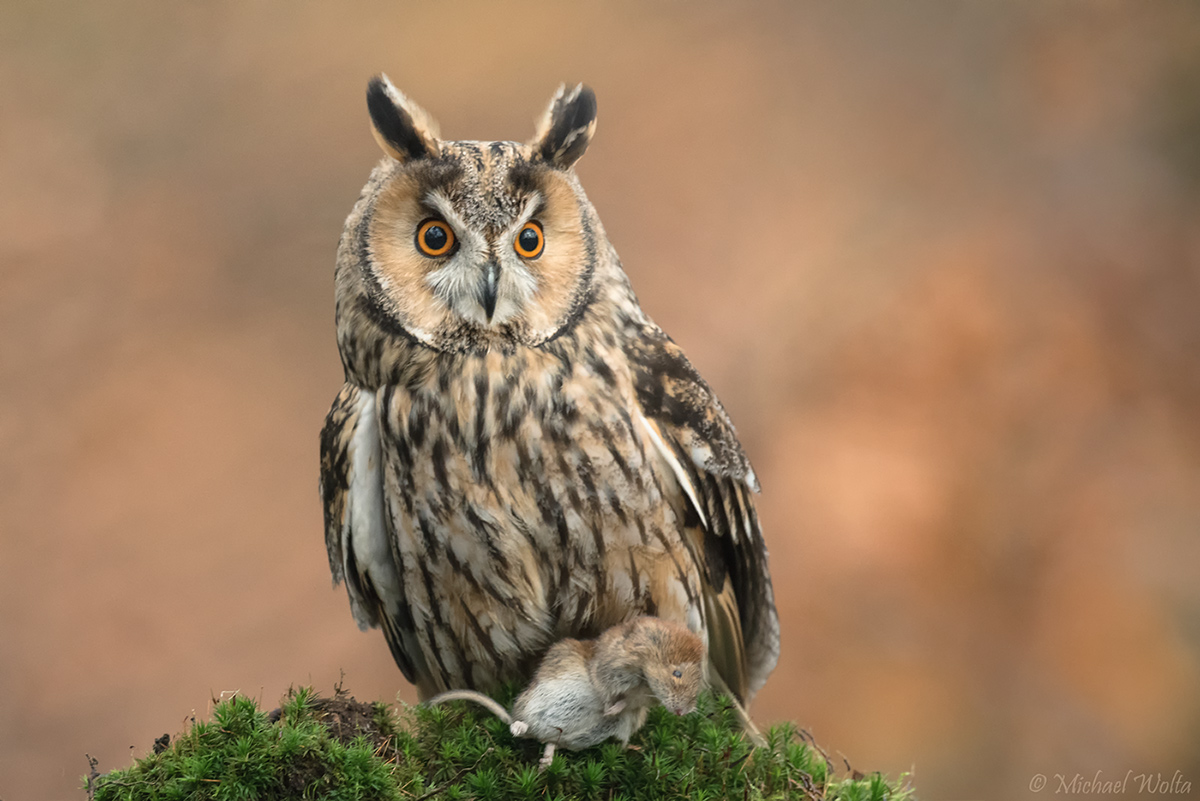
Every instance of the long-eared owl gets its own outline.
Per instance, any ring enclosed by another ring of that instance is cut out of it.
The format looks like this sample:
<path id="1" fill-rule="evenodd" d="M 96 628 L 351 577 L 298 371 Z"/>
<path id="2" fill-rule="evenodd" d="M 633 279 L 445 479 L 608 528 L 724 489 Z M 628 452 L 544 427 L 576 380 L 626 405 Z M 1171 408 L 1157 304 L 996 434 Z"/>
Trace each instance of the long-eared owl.
<path id="1" fill-rule="evenodd" d="M 354 617 L 362 629 L 381 626 L 395 660 L 422 698 L 453 687 L 488 691 L 505 682 L 528 680 L 545 649 L 563 637 L 592 637 L 611 625 L 645 613 L 682 622 L 708 641 L 708 679 L 748 703 L 777 662 L 779 631 L 765 547 L 754 505 L 757 480 L 721 404 L 675 343 L 642 311 L 612 246 L 573 169 L 595 133 L 595 97 L 588 87 L 559 88 L 529 143 L 444 141 L 431 118 L 382 76 L 368 86 L 367 101 L 375 137 L 384 152 L 345 225 L 335 266 L 337 339 L 346 378 L 321 431 L 321 478 L 326 542 L 334 583 L 345 581 Z"/>

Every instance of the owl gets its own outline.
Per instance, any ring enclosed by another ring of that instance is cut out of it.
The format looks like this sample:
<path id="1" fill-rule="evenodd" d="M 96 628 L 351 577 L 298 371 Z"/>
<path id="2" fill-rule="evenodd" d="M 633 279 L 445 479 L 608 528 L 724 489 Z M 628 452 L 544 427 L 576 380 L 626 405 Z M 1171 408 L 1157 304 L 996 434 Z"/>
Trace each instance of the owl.
<path id="1" fill-rule="evenodd" d="M 337 340 L 345 377 L 321 433 L 321 481 L 326 543 L 334 584 L 345 581 L 353 616 L 361 628 L 380 627 L 400 669 L 423 699 L 452 688 L 490 691 L 507 682 L 526 682 L 548 647 L 565 636 L 586 639 L 640 614 L 681 622 L 707 641 L 707 679 L 747 704 L 778 661 L 779 630 L 766 549 L 755 508 L 756 477 L 721 404 L 678 347 L 641 309 L 619 259 L 573 169 L 592 139 L 596 124 L 595 94 L 585 86 L 558 89 L 529 143 L 442 140 L 431 117 L 380 75 L 368 85 L 367 105 L 375 139 L 384 152 L 348 218 L 338 248 L 335 276 Z"/>

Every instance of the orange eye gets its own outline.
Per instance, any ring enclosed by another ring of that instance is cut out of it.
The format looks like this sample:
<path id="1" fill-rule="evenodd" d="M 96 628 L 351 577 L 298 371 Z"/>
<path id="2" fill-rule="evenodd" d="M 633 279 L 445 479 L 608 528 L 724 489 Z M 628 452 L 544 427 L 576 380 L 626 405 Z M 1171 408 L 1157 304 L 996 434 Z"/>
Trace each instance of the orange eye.
<path id="1" fill-rule="evenodd" d="M 448 224 L 441 220 L 435 219 L 429 219 L 419 225 L 416 235 L 416 244 L 419 251 L 423 254 L 430 257 L 438 257 L 447 254 L 453 247 L 455 243 L 455 237 L 453 231 Z"/>
<path id="2" fill-rule="evenodd" d="M 531 220 L 524 225 L 518 232 L 514 241 L 514 248 L 517 254 L 526 259 L 537 259 L 541 254 L 544 247 L 544 236 L 541 224 Z"/>

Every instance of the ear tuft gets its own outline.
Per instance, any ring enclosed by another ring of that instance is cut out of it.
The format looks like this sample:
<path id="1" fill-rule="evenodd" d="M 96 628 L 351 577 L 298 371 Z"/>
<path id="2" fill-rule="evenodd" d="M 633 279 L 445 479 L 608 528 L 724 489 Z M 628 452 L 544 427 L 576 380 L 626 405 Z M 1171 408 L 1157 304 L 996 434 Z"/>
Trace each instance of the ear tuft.
<path id="1" fill-rule="evenodd" d="M 594 92 L 584 84 L 579 84 L 570 90 L 564 85 L 560 86 L 542 118 L 530 145 L 533 155 L 541 158 L 561 169 L 568 169 L 584 154 L 595 131 L 597 106 Z"/>
<path id="2" fill-rule="evenodd" d="M 397 89 L 384 74 L 371 78 L 367 90 L 367 103 L 375 138 L 384 151 L 400 162 L 438 155 L 440 151 L 439 134 L 436 124 L 428 114 Z"/>

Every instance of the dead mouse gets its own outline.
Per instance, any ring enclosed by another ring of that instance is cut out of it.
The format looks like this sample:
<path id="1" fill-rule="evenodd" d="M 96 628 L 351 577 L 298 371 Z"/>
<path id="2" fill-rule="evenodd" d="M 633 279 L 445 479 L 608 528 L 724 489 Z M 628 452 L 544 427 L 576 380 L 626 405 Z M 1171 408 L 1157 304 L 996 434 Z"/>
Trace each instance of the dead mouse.
<path id="1" fill-rule="evenodd" d="M 594 640 L 562 639 L 547 651 L 527 688 L 516 698 L 511 716 L 496 700 L 471 690 L 450 690 L 425 701 L 431 706 L 450 700 L 470 700 L 483 705 L 508 724 L 514 736 L 536 739 L 547 745 L 540 762 L 542 770 L 549 764 L 558 745 L 573 751 L 588 748 L 616 736 L 624 745 L 644 723 L 648 708 L 658 701 L 679 716 L 694 711 L 704 680 L 705 645 L 702 639 L 682 625 L 654 617 L 640 617 L 609 628 Z"/>

